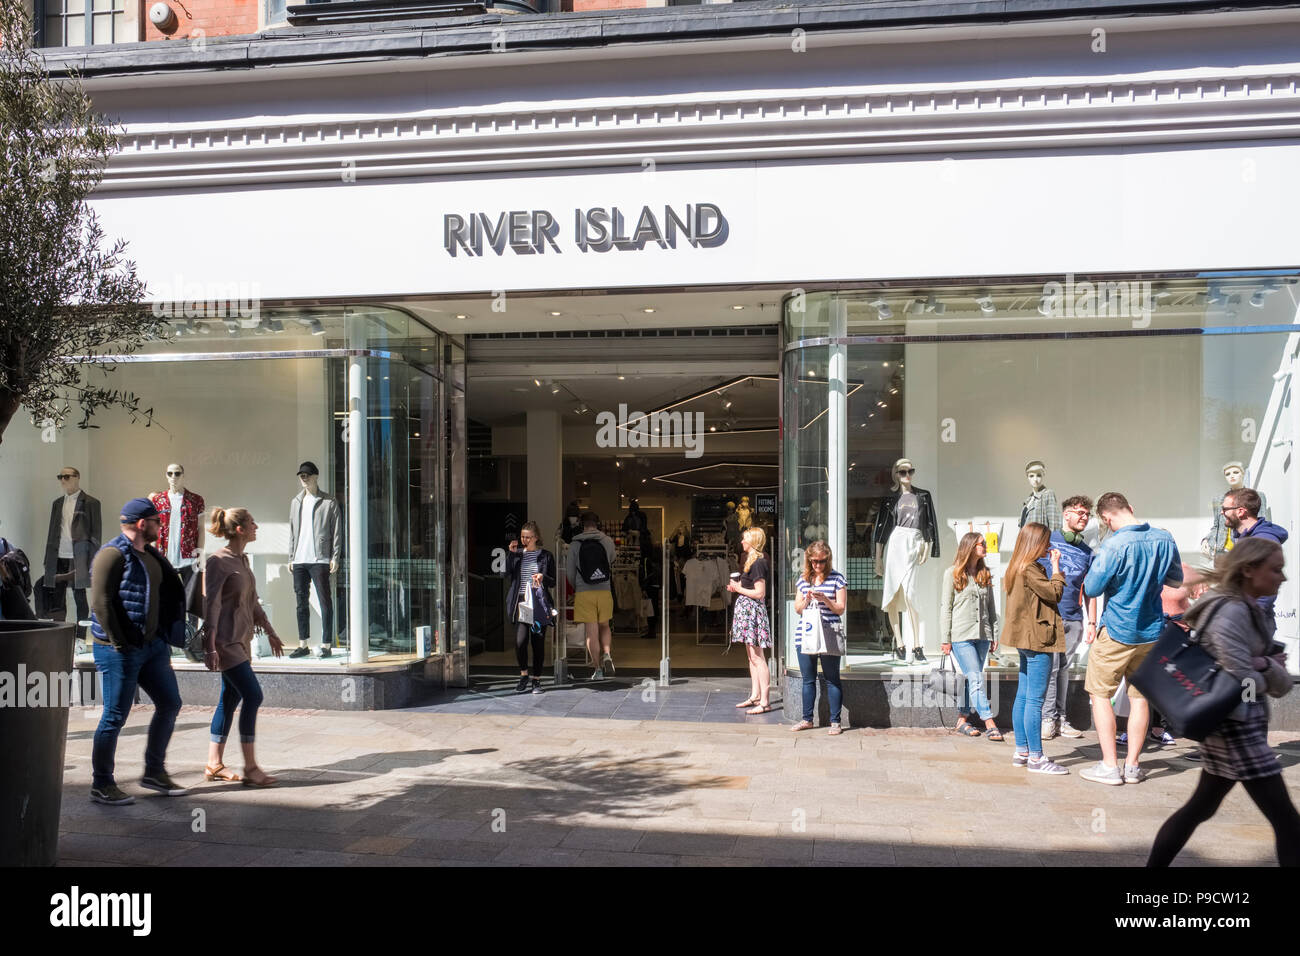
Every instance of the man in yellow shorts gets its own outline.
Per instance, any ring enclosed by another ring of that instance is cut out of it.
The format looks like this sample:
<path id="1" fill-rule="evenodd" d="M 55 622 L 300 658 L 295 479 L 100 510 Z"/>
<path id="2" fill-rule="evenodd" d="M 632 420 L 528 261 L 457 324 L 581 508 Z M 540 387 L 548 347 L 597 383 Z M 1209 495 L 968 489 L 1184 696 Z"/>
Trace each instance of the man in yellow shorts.
<path id="1" fill-rule="evenodd" d="M 1165 624 L 1161 599 L 1163 585 L 1177 586 L 1183 579 L 1181 557 L 1171 533 L 1137 521 L 1124 495 L 1113 492 L 1101 496 L 1096 507 L 1099 519 L 1112 532 L 1096 554 L 1082 585 L 1087 598 L 1106 597 L 1100 631 L 1089 651 L 1084 689 L 1091 697 L 1093 717 L 1103 756 L 1101 763 L 1080 773 L 1082 778 L 1107 785 L 1137 784 L 1146 776 L 1137 763 L 1150 721 L 1149 704 L 1131 683 L 1132 677 L 1159 638 Z M 1126 677 L 1130 707 L 1127 759 L 1122 771 L 1117 762 L 1116 721 L 1110 702 L 1122 679 Z"/>
<path id="2" fill-rule="evenodd" d="M 606 673 L 613 674 L 611 620 L 614 613 L 611 570 L 615 553 L 614 541 L 601 531 L 599 517 L 592 511 L 582 516 L 583 531 L 574 537 L 569 547 L 566 570 L 568 579 L 575 592 L 573 621 L 584 624 L 588 652 L 595 667 L 591 680 L 596 681 L 605 679 Z"/>

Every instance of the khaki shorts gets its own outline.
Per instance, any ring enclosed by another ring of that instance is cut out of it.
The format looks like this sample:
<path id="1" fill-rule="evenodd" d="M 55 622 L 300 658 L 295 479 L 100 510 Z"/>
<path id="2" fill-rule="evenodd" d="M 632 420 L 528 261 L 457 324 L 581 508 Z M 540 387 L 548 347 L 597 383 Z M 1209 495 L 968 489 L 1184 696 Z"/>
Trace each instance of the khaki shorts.
<path id="1" fill-rule="evenodd" d="M 1156 646 L 1155 642 L 1136 645 L 1128 645 L 1116 641 L 1109 636 L 1107 629 L 1102 628 L 1088 653 L 1085 683 L 1085 691 L 1090 695 L 1109 699 L 1114 695 L 1122 678 L 1128 678 L 1127 693 L 1131 699 L 1144 699 L 1142 694 L 1133 686 L 1131 679 L 1149 652 Z"/>
<path id="2" fill-rule="evenodd" d="M 580 591 L 575 593 L 573 609 L 573 622 L 578 623 L 597 623 L 604 624 L 611 620 L 614 612 L 612 592 L 607 588 L 602 590 Z"/>

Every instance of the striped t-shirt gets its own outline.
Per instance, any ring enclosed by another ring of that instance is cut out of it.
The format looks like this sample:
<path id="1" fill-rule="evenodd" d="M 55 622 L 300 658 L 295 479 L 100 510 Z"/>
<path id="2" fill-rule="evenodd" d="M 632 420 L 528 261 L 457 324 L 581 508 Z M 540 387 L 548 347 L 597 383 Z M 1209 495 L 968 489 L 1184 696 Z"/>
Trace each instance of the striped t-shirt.
<path id="1" fill-rule="evenodd" d="M 814 590 L 834 600 L 836 593 L 839 589 L 847 589 L 847 581 L 840 572 L 832 570 L 815 589 L 802 575 L 796 585 L 799 594 L 806 596 L 810 590 Z M 836 624 L 840 618 L 830 608 L 823 604 L 820 609 L 824 621 L 829 624 Z"/>
<path id="2" fill-rule="evenodd" d="M 518 593 L 521 598 L 526 598 L 528 593 L 527 589 L 531 584 L 533 574 L 538 573 L 538 566 L 540 554 L 540 550 L 526 551 L 522 552 L 522 559 L 520 567 L 520 576 Z"/>

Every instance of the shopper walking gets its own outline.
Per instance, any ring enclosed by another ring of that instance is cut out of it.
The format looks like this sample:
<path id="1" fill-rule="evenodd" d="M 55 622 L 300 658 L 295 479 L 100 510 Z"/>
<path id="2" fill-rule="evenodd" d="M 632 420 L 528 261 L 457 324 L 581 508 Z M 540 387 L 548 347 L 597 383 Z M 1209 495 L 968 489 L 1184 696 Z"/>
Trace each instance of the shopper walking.
<path id="1" fill-rule="evenodd" d="M 179 574 L 153 545 L 160 533 L 160 517 L 148 498 L 134 498 L 123 505 L 120 515 L 121 533 L 96 552 L 91 567 L 91 632 L 94 660 L 102 682 L 103 711 L 93 741 L 91 800 L 108 805 L 126 805 L 135 800 L 117 787 L 114 777 L 115 752 L 118 736 L 134 702 L 137 685 L 148 694 L 155 708 L 148 732 L 142 787 L 171 796 L 187 793 L 166 774 L 164 761 L 181 701 L 170 659 L 170 644 L 162 637 L 185 625 L 184 591 Z"/>
<path id="2" fill-rule="evenodd" d="M 988 738 L 993 741 L 1002 741 L 1004 737 L 997 727 L 984 685 L 984 667 L 990 650 L 997 650 L 996 625 L 998 620 L 993 593 L 991 573 L 985 563 L 987 548 L 985 535 L 970 531 L 961 538 L 953 565 L 944 571 L 940 612 L 941 653 L 951 656 L 964 677 L 956 731 L 966 736 L 977 737 L 981 732 L 967 720 L 973 713 L 983 720 Z"/>
<path id="3" fill-rule="evenodd" d="M 551 552 L 542 548 L 540 529 L 535 522 L 528 521 L 521 527 L 519 539 L 510 542 L 507 560 L 507 577 L 513 583 L 508 600 L 508 619 L 514 623 L 516 651 L 520 674 L 516 692 L 523 693 L 531 688 L 534 694 L 541 694 L 540 676 L 543 672 L 546 630 L 535 617 L 532 596 L 532 588 L 544 587 L 549 597 L 552 593 L 556 583 L 556 567 L 554 557 Z M 529 669 L 529 645 L 532 649 L 532 670 Z"/>
<path id="4" fill-rule="evenodd" d="M 613 541 L 600 530 L 600 519 L 594 512 L 587 512 L 582 516 L 583 532 L 574 536 L 568 552 L 565 575 L 574 589 L 573 621 L 584 624 L 587 650 L 594 667 L 591 680 L 598 681 L 613 673 L 611 620 L 613 616 L 612 571 L 615 549 Z"/>
<path id="5" fill-rule="evenodd" d="M 1090 498 L 1081 495 L 1068 498 L 1062 506 L 1062 528 L 1051 532 L 1050 546 L 1061 553 L 1061 570 L 1065 577 L 1065 586 L 1059 606 L 1065 637 L 1064 653 L 1054 654 L 1044 701 L 1042 728 L 1042 739 L 1051 739 L 1058 734 L 1068 738 L 1079 738 L 1083 733 L 1069 724 L 1066 714 L 1071 661 L 1084 637 L 1090 644 L 1096 637 L 1096 600 L 1083 598 L 1082 585 L 1094 553 L 1082 537 L 1094 505 Z M 1048 570 L 1048 561 L 1044 558 L 1039 561 Z"/>
<path id="6" fill-rule="evenodd" d="M 745 712 L 752 715 L 770 712 L 770 675 L 765 652 L 772 647 L 772 634 L 766 606 L 768 563 L 763 553 L 767 537 L 760 527 L 750 527 L 741 535 L 742 567 L 738 578 L 732 578 L 726 589 L 737 595 L 734 606 L 731 643 L 744 643 L 747 652 L 751 684 L 751 695 L 739 706 L 752 705 Z"/>
<path id="7" fill-rule="evenodd" d="M 1186 844 L 1197 827 L 1214 816 L 1227 793 L 1240 781 L 1273 828 L 1278 861 L 1281 866 L 1300 867 L 1300 817 L 1288 794 L 1281 768 L 1267 741 L 1269 709 L 1265 696 L 1282 697 L 1293 688 L 1282 645 L 1274 641 L 1276 626 L 1272 616 L 1257 605 L 1261 597 L 1275 596 L 1285 579 L 1283 550 L 1276 541 L 1260 537 L 1238 539 L 1218 570 L 1204 575 L 1214 586 L 1187 612 L 1186 621 L 1197 633 L 1202 646 L 1228 674 L 1242 681 L 1243 699 L 1217 730 L 1202 742 L 1202 772 L 1191 798 L 1164 823 L 1156 837 L 1147 866 L 1166 867 Z"/>
<path id="8" fill-rule="evenodd" d="M 1089 598 L 1105 595 L 1105 604 L 1096 638 L 1089 650 L 1085 688 L 1091 699 L 1093 719 L 1102 751 L 1102 762 L 1080 774 L 1085 779 L 1111 786 L 1141 782 L 1145 775 L 1138 763 L 1150 721 L 1149 704 L 1130 680 L 1163 631 L 1164 617 L 1161 596 L 1164 585 L 1176 586 L 1184 580 L 1179 552 L 1171 533 L 1137 521 L 1125 496 L 1112 492 L 1102 495 L 1097 504 L 1098 517 L 1113 534 L 1100 546 L 1084 579 L 1084 593 Z M 1122 772 L 1117 763 L 1116 721 L 1111 699 L 1125 677 L 1130 706 L 1127 734 L 1127 758 Z"/>
<path id="9" fill-rule="evenodd" d="M 1027 767 L 1030 772 L 1058 775 L 1069 772 L 1043 755 L 1041 737 L 1042 709 L 1054 653 L 1063 653 L 1065 645 L 1064 630 L 1058 607 L 1065 585 L 1065 578 L 1060 568 L 1061 552 L 1049 548 L 1051 530 L 1041 523 L 1027 523 L 1020 531 L 1004 577 L 1006 620 L 1001 639 L 1003 645 L 1018 649 L 1021 669 L 1013 709 L 1013 723 L 1016 746 L 1013 764 Z M 1049 559 L 1051 574 L 1050 580 L 1038 560 L 1045 556 Z"/>
<path id="10" fill-rule="evenodd" d="M 796 583 L 797 593 L 793 611 L 801 616 L 809 606 L 819 605 L 821 619 L 825 624 L 842 631 L 842 620 L 847 604 L 847 581 L 841 573 L 833 569 L 831 549 L 825 540 L 816 540 L 805 549 L 803 573 Z M 817 654 L 805 654 L 797 637 L 795 646 L 802 679 L 802 719 L 790 729 L 795 732 L 813 728 L 813 710 L 816 698 L 818 662 L 820 661 L 829 709 L 829 735 L 841 735 L 842 688 L 840 677 L 840 665 L 844 647 L 836 647 Z M 752 697 L 738 707 L 755 702 Z"/>
<path id="11" fill-rule="evenodd" d="M 227 545 L 208 555 L 203 572 L 205 667 L 222 673 L 221 695 L 210 725 L 210 743 L 205 775 L 208 780 L 241 780 L 223 764 L 226 742 L 239 707 L 239 734 L 244 763 L 243 785 L 254 787 L 271 787 L 279 781 L 259 768 L 255 756 L 255 735 L 257 711 L 263 701 L 262 689 L 251 667 L 251 643 L 255 626 L 265 631 L 274 656 L 282 657 L 283 645 L 261 607 L 255 588 L 255 579 L 246 554 L 247 545 L 256 540 L 258 526 L 246 508 L 212 509 L 209 534 L 226 539 Z"/>

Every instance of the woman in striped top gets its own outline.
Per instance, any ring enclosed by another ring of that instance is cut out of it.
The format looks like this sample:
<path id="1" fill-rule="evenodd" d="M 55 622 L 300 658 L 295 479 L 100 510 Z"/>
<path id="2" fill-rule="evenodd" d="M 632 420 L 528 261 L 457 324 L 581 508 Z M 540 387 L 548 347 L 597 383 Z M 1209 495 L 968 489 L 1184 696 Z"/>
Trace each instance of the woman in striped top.
<path id="1" fill-rule="evenodd" d="M 822 619 L 829 624 L 839 623 L 846 609 L 847 583 L 841 572 L 833 570 L 831 550 L 825 540 L 816 540 L 805 549 L 803 574 L 796 583 L 798 594 L 795 601 L 795 613 L 800 615 L 815 602 L 819 603 Z M 826 686 L 830 713 L 829 735 L 841 735 L 842 691 L 840 677 L 840 654 L 828 653 L 813 655 L 804 654 L 796 638 L 796 651 L 802 677 L 802 720 L 790 728 L 796 732 L 812 728 L 819 659 Z"/>
<path id="2" fill-rule="evenodd" d="M 516 649 L 520 675 L 516 693 L 523 693 L 531 688 L 533 693 L 540 693 L 540 675 L 544 666 L 545 630 L 533 628 L 532 623 L 519 620 L 519 608 L 528 601 L 529 587 L 544 586 L 550 594 L 556 583 L 556 566 L 552 553 L 542 548 L 540 531 L 536 522 L 528 521 L 521 527 L 519 540 L 510 543 L 507 561 L 507 576 L 515 583 L 510 592 L 508 608 L 510 621 L 514 624 Z M 528 652 L 531 643 L 533 668 L 528 669 Z"/>

